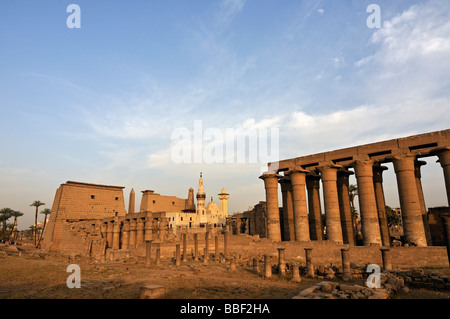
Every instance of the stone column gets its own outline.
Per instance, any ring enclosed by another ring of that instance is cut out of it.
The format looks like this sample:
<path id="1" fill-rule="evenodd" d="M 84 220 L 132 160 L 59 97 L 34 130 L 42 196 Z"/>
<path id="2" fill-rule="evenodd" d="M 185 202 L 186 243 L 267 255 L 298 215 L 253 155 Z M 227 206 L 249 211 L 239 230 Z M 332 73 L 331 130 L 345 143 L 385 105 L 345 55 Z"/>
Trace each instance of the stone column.
<path id="1" fill-rule="evenodd" d="M 198 235 L 196 232 L 194 235 L 194 260 L 197 261 L 198 259 Z"/>
<path id="2" fill-rule="evenodd" d="M 157 266 L 159 266 L 161 262 L 160 257 L 160 249 L 159 246 L 156 250 L 156 255 L 155 260 L 156 258 L 155 262 Z"/>
<path id="3" fill-rule="evenodd" d="M 208 250 L 205 246 L 204 251 L 204 263 L 207 264 L 208 262 Z"/>
<path id="4" fill-rule="evenodd" d="M 127 250 L 129 247 L 129 234 L 130 228 L 129 221 L 124 219 L 122 229 L 122 234 L 121 249 Z"/>
<path id="5" fill-rule="evenodd" d="M 209 231 L 206 231 L 205 234 L 205 245 L 206 253 L 209 254 L 209 233 L 210 235 Z"/>
<path id="6" fill-rule="evenodd" d="M 271 256 L 267 254 L 265 255 L 264 256 L 264 278 L 270 278 L 272 275 L 271 258 Z"/>
<path id="7" fill-rule="evenodd" d="M 282 177 L 279 181 L 281 187 L 283 206 L 283 222 L 284 228 L 283 226 L 284 240 L 287 241 L 291 241 L 295 240 L 295 233 L 293 205 L 292 196 L 292 188 L 289 177 Z"/>
<path id="8" fill-rule="evenodd" d="M 118 220 L 115 220 L 113 224 L 113 231 L 112 248 L 113 250 L 117 250 L 120 249 L 120 224 Z"/>
<path id="9" fill-rule="evenodd" d="M 226 257 L 228 253 L 228 233 L 229 232 L 225 231 L 224 236 L 224 257 Z"/>
<path id="10" fill-rule="evenodd" d="M 446 242 L 448 259 L 450 265 L 450 213 L 442 213 L 439 215 L 442 221 L 442 225 L 444 230 L 444 237 Z"/>
<path id="11" fill-rule="evenodd" d="M 434 154 L 438 156 L 440 164 L 443 169 L 446 188 L 447 194 L 448 204 L 450 207 L 450 146 L 445 146 L 447 147 L 444 147 L 433 150 L 432 154 Z"/>
<path id="12" fill-rule="evenodd" d="M 253 270 L 255 273 L 259 273 L 259 269 L 258 260 L 257 258 L 253 258 Z"/>
<path id="13" fill-rule="evenodd" d="M 296 283 L 301 282 L 301 279 L 299 271 L 299 266 L 296 264 L 292 264 L 292 277 L 291 282 L 295 282 Z"/>
<path id="14" fill-rule="evenodd" d="M 183 248 L 183 262 L 186 262 L 187 260 L 187 234 L 185 233 L 182 234 Z"/>
<path id="15" fill-rule="evenodd" d="M 312 248 L 304 248 L 305 252 L 306 268 L 307 272 L 307 276 L 310 278 L 314 278 L 314 266 L 312 262 Z"/>
<path id="16" fill-rule="evenodd" d="M 383 269 L 384 271 L 388 270 L 392 270 L 391 258 L 390 253 L 390 249 L 388 248 L 381 248 L 380 251 L 381 249 L 383 264 Z"/>
<path id="17" fill-rule="evenodd" d="M 427 164 L 425 161 L 421 161 L 416 159 L 414 163 L 415 165 L 415 172 L 416 184 L 420 202 L 423 223 L 428 246 L 432 246 L 432 240 L 431 233 L 429 225 L 427 211 L 424 197 L 422 185 L 421 180 L 421 169 L 420 167 Z"/>
<path id="18" fill-rule="evenodd" d="M 145 223 L 144 230 L 144 239 L 145 241 L 152 240 L 153 238 L 152 222 L 152 218 L 148 218 L 147 216 Z"/>
<path id="19" fill-rule="evenodd" d="M 401 156 L 395 156 L 392 158 L 396 175 L 403 223 L 403 227 L 405 238 L 407 242 L 413 242 L 418 246 L 422 247 L 427 246 L 426 236 L 422 219 L 422 215 L 415 177 L 415 172 L 414 163 L 415 157 L 411 155 L 405 155 Z"/>
<path id="20" fill-rule="evenodd" d="M 159 223 L 157 218 L 152 218 L 152 238 L 154 239 L 158 239 L 159 237 Z"/>
<path id="21" fill-rule="evenodd" d="M 342 248 L 341 251 L 342 263 L 343 275 L 342 279 L 344 280 L 348 280 L 352 279 L 351 269 L 350 267 L 349 248 Z"/>
<path id="22" fill-rule="evenodd" d="M 136 245 L 142 244 L 144 241 L 144 223 L 142 219 L 140 217 L 137 222 L 136 231 Z"/>
<path id="23" fill-rule="evenodd" d="M 306 175 L 309 171 L 301 169 L 295 169 L 297 170 L 289 171 L 289 175 L 291 179 L 292 191 L 292 196 L 294 217 L 294 221 L 295 241 L 310 241 L 310 236 L 308 216 L 308 212 L 306 196 Z"/>
<path id="24" fill-rule="evenodd" d="M 354 247 L 355 244 L 355 238 L 353 230 L 352 215 L 350 203 L 349 192 L 349 176 L 353 174 L 353 172 L 346 170 L 339 170 L 337 173 L 337 184 L 339 204 L 340 210 L 341 224 L 343 240 L 344 243 Z"/>
<path id="25" fill-rule="evenodd" d="M 386 210 L 386 206 L 383 188 L 383 179 L 382 175 L 383 171 L 389 169 L 385 166 L 375 165 L 373 167 L 373 179 L 375 195 L 376 199 L 380 232 L 383 247 L 384 246 L 390 246 L 390 238 L 389 229 L 387 221 Z"/>
<path id="26" fill-rule="evenodd" d="M 159 238 L 160 242 L 164 242 L 166 230 L 166 226 L 167 224 L 166 219 L 165 217 L 161 217 L 159 223 Z"/>
<path id="27" fill-rule="evenodd" d="M 356 160 L 354 166 L 357 183 L 361 222 L 364 245 L 377 244 L 382 244 L 381 237 L 378 216 L 377 202 L 376 202 L 373 177 L 373 161 L 369 160 Z"/>
<path id="28" fill-rule="evenodd" d="M 114 226 L 113 222 L 109 221 L 107 225 L 107 237 L 106 235 L 107 243 L 107 247 L 110 248 L 112 247 L 113 235 L 113 228 Z"/>
<path id="29" fill-rule="evenodd" d="M 107 238 L 107 233 L 108 223 L 104 222 L 101 225 L 101 237 L 106 240 Z"/>
<path id="30" fill-rule="evenodd" d="M 327 236 L 327 240 L 338 243 L 343 243 L 342 231 L 340 218 L 339 203 L 337 189 L 337 171 L 340 166 L 334 165 L 325 165 L 318 168 L 321 174 L 323 186 L 323 192 L 325 211 L 326 232 Z"/>
<path id="31" fill-rule="evenodd" d="M 215 259 L 216 261 L 219 260 L 219 239 L 218 235 L 215 235 Z"/>
<path id="32" fill-rule="evenodd" d="M 278 266 L 279 274 L 282 276 L 284 276 L 286 271 L 285 250 L 285 248 L 277 248 L 278 250 Z"/>
<path id="33" fill-rule="evenodd" d="M 268 173 L 261 176 L 258 178 L 263 179 L 265 186 L 266 197 L 267 217 L 267 232 L 268 238 L 274 241 L 281 241 L 281 233 L 279 216 L 278 195 L 278 179 L 280 175 L 273 173 Z"/>
<path id="34" fill-rule="evenodd" d="M 152 240 L 147 240 L 146 243 L 146 266 L 150 266 L 151 264 L 151 252 L 152 244 Z"/>
<path id="35" fill-rule="evenodd" d="M 131 220 L 130 218 L 130 229 L 129 234 L 130 232 L 129 241 L 129 247 L 131 248 L 135 248 L 136 246 L 136 230 L 137 226 L 136 224 L 136 220 L 132 218 Z"/>
<path id="36" fill-rule="evenodd" d="M 236 220 L 236 235 L 242 234 L 241 233 L 242 223 L 241 218 L 237 217 Z"/>
<path id="37" fill-rule="evenodd" d="M 310 232 L 310 240 L 316 240 L 321 241 L 323 238 L 323 233 L 321 211 L 320 196 L 319 192 L 320 188 L 320 175 L 311 174 L 306 176 L 306 185 L 308 193 L 309 222 Z"/>
<path id="38" fill-rule="evenodd" d="M 176 245 L 176 266 L 180 266 L 181 264 L 180 248 L 180 244 L 178 242 Z M 184 260 L 184 257 L 183 258 Z"/>

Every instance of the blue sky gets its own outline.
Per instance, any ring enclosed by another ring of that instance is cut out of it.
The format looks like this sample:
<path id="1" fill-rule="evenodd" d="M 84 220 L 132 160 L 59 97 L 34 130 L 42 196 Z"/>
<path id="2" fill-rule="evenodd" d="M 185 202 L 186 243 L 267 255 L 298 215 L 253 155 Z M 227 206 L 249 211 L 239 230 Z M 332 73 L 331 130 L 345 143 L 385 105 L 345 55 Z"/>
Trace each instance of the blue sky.
<path id="1" fill-rule="evenodd" d="M 195 120 L 201 120 L 204 128 L 279 128 L 281 159 L 449 128 L 450 118 L 450 8 L 445 1 L 359 1 L 272 1 L 267 0 L 167 1 L 22 1 L 2 0 L 0 6 L 0 206 L 24 211 L 23 224 L 32 225 L 34 210 L 28 205 L 38 199 L 51 207 L 57 187 L 68 180 L 125 186 L 125 199 L 132 187 L 138 192 L 150 188 L 161 194 L 186 197 L 189 187 L 197 188 L 199 172 L 203 172 L 208 199 L 225 187 L 230 194 L 229 211 L 241 211 L 264 199 L 263 181 L 259 180 L 260 164 L 176 164 L 171 160 L 172 132 L 182 126 L 192 131 Z M 425 198 L 429 207 L 446 205 L 442 171 L 433 157 L 423 169 Z M 385 190 L 388 204 L 398 207 L 398 196 L 392 166 L 386 175 Z M 81 7 L 81 29 L 68 29 L 66 7 L 73 2 Z M 366 7 L 372 3 L 380 5 L 382 26 L 379 30 L 368 28 Z"/>

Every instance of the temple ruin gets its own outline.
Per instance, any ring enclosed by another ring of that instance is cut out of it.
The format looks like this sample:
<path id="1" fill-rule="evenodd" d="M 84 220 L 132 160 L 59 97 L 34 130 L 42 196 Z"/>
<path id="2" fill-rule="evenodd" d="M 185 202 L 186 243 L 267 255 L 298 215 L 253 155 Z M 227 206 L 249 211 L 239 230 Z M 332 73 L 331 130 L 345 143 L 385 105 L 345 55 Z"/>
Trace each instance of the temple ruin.
<path id="1" fill-rule="evenodd" d="M 422 188 L 420 167 L 426 163 L 421 158 L 433 156 L 438 160 L 443 169 L 448 202 L 450 203 L 450 130 L 434 132 L 331 151 L 269 163 L 269 171 L 259 177 L 264 181 L 266 195 L 267 237 L 274 241 L 284 240 L 305 242 L 322 240 L 321 224 L 320 185 L 322 185 L 325 212 L 326 240 L 339 244 L 355 245 L 351 216 L 350 203 L 348 196 L 349 176 L 354 173 L 357 181 L 360 212 L 364 245 L 375 244 L 389 246 L 389 234 L 387 226 L 383 188 L 383 172 L 388 168 L 382 164 L 389 162 L 393 163 L 397 181 L 403 224 L 403 229 L 406 242 L 414 246 L 423 247 L 433 245 Z M 279 185 L 281 185 L 282 201 L 281 215 L 279 210 L 278 195 Z"/>

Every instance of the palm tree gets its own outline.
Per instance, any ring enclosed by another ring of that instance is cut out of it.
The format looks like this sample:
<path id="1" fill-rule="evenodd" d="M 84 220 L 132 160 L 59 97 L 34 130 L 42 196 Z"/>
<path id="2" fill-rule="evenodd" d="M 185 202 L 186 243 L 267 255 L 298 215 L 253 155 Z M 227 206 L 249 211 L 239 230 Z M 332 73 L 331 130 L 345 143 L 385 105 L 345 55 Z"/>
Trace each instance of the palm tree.
<path id="1" fill-rule="evenodd" d="M 7 220 L 12 216 L 13 210 L 9 208 L 4 208 L 0 210 L 0 221 L 2 221 L 2 240 L 5 241 L 6 241 L 6 228 Z"/>
<path id="2" fill-rule="evenodd" d="M 9 236 L 11 240 L 14 239 L 13 236 L 15 237 L 15 232 L 13 235 L 13 231 L 14 233 L 17 229 L 17 218 L 23 216 L 24 214 L 22 212 L 18 211 L 13 211 L 11 215 L 11 217 L 14 217 L 14 222 L 13 224 L 14 226 L 11 231 Z"/>
<path id="3" fill-rule="evenodd" d="M 45 205 L 45 203 L 38 201 L 40 200 L 35 200 L 30 206 L 30 207 L 33 206 L 36 208 L 35 215 L 35 226 L 37 225 L 38 209 L 39 206 Z M 35 246 L 37 243 L 37 227 L 34 227 L 34 240 Z"/>
<path id="4" fill-rule="evenodd" d="M 357 219 L 358 221 L 359 214 L 356 208 L 355 207 L 354 201 L 356 196 L 358 195 L 358 189 L 356 184 L 350 184 L 348 189 L 349 191 L 349 195 L 351 207 L 352 221 L 354 233 L 356 236 Z"/>
<path id="5" fill-rule="evenodd" d="M 51 212 L 51 209 L 48 208 L 44 209 L 44 210 L 40 212 L 40 214 L 44 214 L 45 215 L 43 228 L 42 231 L 42 232 L 37 245 L 39 247 L 41 241 L 43 237 L 43 234 L 45 230 L 47 219 L 47 214 L 48 216 Z"/>

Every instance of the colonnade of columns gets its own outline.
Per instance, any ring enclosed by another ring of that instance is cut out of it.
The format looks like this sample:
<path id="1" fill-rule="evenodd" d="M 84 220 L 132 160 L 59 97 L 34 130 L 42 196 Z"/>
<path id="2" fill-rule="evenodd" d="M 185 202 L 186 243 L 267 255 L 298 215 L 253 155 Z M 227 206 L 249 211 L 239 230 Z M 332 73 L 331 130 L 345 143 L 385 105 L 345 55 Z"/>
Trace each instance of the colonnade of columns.
<path id="1" fill-rule="evenodd" d="M 298 241 L 323 240 L 320 197 L 320 181 L 322 181 L 325 213 L 326 239 L 334 242 L 355 245 L 355 240 L 352 214 L 349 195 L 349 176 L 354 173 L 357 181 L 361 223 L 364 245 L 375 244 L 389 246 L 389 233 L 386 215 L 382 173 L 388 168 L 376 161 L 369 159 L 356 159 L 347 168 L 331 163 L 319 163 L 313 170 L 297 169 L 286 171 L 283 176 L 276 173 L 266 173 L 259 177 L 264 181 L 266 196 L 267 237 L 275 241 L 287 240 Z M 386 156 L 385 161 L 392 161 L 396 176 L 403 222 L 404 234 L 407 242 L 412 242 L 419 246 L 431 245 L 431 237 L 426 216 L 426 209 L 421 182 L 420 167 L 427 163 L 418 159 L 412 154 Z M 448 201 L 450 205 L 450 147 L 434 150 L 430 155 L 437 155 L 443 169 Z M 278 183 L 281 187 L 283 214 L 283 229 L 280 228 L 279 206 L 278 199 Z M 350 167 L 354 168 L 354 172 L 346 170 Z"/>
<path id="2" fill-rule="evenodd" d="M 156 240 L 163 242 L 166 236 L 166 231 L 168 223 L 166 218 L 150 218 L 127 218 L 120 221 L 116 218 L 103 223 L 101 229 L 102 238 L 106 238 L 106 248 L 117 249 L 128 249 L 137 247 L 139 245 L 144 243 L 149 240 Z"/>

